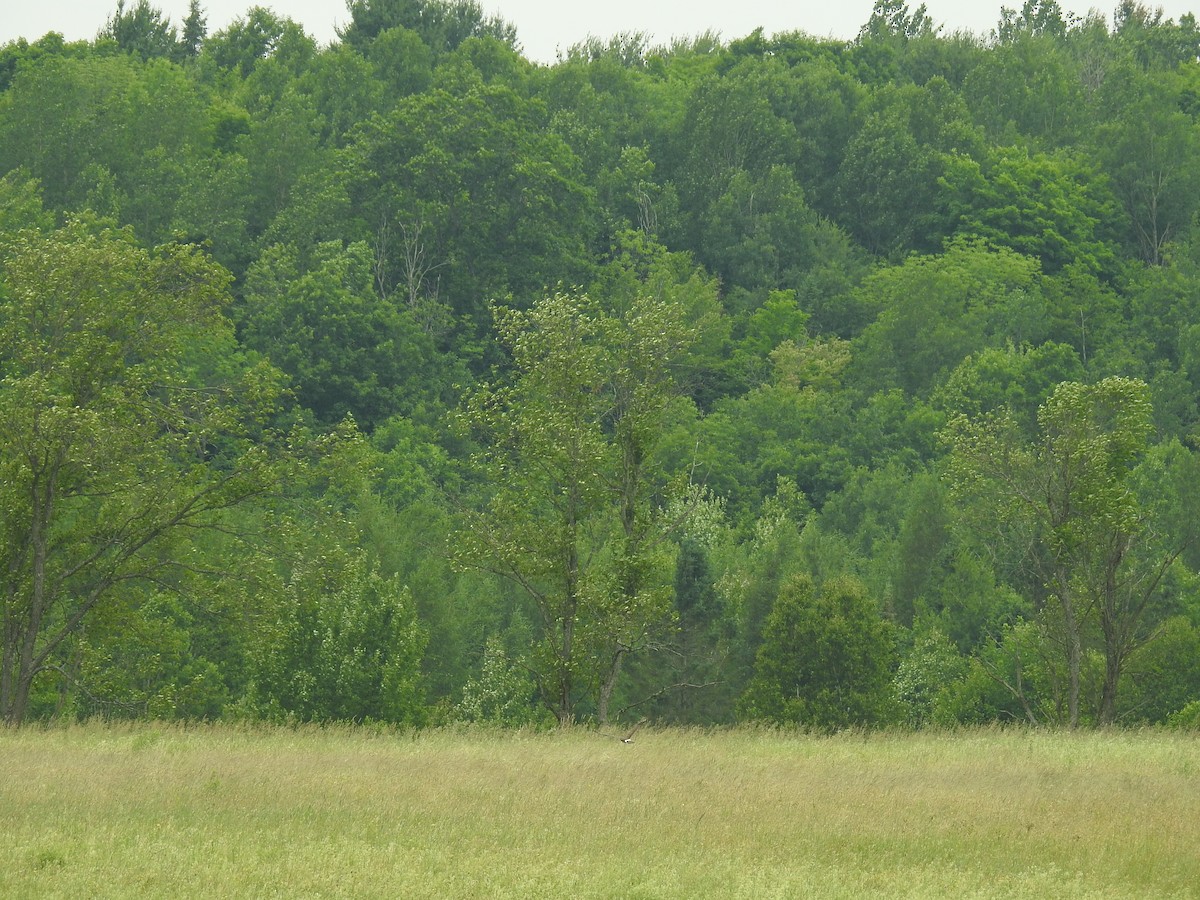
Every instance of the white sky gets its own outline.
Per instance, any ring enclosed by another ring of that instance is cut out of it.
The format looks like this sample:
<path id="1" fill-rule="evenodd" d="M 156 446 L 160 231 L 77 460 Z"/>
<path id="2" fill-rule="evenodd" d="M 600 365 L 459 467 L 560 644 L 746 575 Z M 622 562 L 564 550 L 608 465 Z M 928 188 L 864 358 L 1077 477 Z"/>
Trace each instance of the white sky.
<path id="1" fill-rule="evenodd" d="M 646 31 L 657 41 L 714 30 L 726 39 L 742 37 L 761 25 L 767 34 L 798 29 L 814 35 L 851 39 L 869 16 L 874 0 L 690 0 L 686 2 L 652 2 L 648 0 L 593 0 L 584 4 L 570 0 L 481 0 L 481 6 L 515 24 L 527 58 L 552 63 L 558 48 L 565 49 L 590 35 L 606 38 L 621 31 Z M 68 40 L 92 39 L 116 7 L 117 0 L 0 0 L 0 45 L 21 36 L 32 41 L 50 31 L 60 31 Z M 996 25 L 1002 5 L 1019 8 L 1023 0 L 924 0 L 931 18 L 948 32 L 959 30 L 987 33 Z M 257 4 L 297 21 L 322 44 L 335 39 L 334 27 L 347 19 L 345 0 L 257 0 Z M 202 0 L 210 32 L 218 30 L 256 4 L 256 0 Z M 1144 5 L 1161 8 L 1173 19 L 1200 6 L 1200 0 L 1150 0 Z M 1065 10 L 1082 13 L 1095 4 L 1109 19 L 1118 0 L 1059 1 Z M 188 0 L 151 0 L 178 26 L 188 10 Z M 918 7 L 921 0 L 909 0 L 909 7 Z"/>

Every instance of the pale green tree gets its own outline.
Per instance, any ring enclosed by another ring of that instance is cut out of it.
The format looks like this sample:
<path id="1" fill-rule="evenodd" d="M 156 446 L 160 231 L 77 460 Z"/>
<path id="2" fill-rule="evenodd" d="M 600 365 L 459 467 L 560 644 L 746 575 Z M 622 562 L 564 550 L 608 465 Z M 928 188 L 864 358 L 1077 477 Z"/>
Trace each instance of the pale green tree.
<path id="1" fill-rule="evenodd" d="M 493 487 L 478 513 L 465 515 L 459 563 L 488 569 L 516 583 L 536 606 L 541 636 L 530 661 L 542 700 L 562 724 L 571 721 L 582 696 L 590 696 L 602 723 L 625 657 L 639 650 L 669 621 L 674 560 L 662 535 L 670 526 L 658 512 L 654 494 L 660 478 L 654 455 L 668 412 L 681 394 L 675 370 L 697 333 L 681 304 L 641 294 L 612 314 L 583 293 L 558 291 L 526 310 L 495 308 L 500 339 L 512 355 L 514 377 L 508 382 L 484 386 L 469 400 L 462 418 L 484 446 L 475 462 Z"/>
<path id="2" fill-rule="evenodd" d="M 952 448 L 948 472 L 955 499 L 976 513 L 974 527 L 996 546 L 1019 548 L 1031 584 L 1044 586 L 1047 604 L 1044 619 L 1063 647 L 1067 684 L 1066 720 L 1074 728 L 1081 720 L 1081 673 L 1089 628 L 1099 626 L 1105 663 L 1105 677 L 1097 717 L 1102 724 L 1114 720 L 1119 679 L 1131 652 L 1147 639 L 1141 627 L 1163 575 L 1181 551 L 1152 542 L 1153 526 L 1132 485 L 1133 469 L 1146 453 L 1152 428 L 1148 385 L 1134 378 L 1110 377 L 1094 384 L 1061 383 L 1038 412 L 1039 435 L 1031 441 L 1022 436 L 1012 416 L 1002 412 L 970 419 L 960 415 L 949 422 L 945 434 Z"/>

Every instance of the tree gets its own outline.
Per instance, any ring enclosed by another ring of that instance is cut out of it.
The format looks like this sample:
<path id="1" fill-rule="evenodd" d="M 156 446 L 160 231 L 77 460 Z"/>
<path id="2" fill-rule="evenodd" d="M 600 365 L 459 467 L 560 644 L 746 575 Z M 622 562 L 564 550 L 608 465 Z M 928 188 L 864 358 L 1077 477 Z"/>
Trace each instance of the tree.
<path id="1" fill-rule="evenodd" d="M 906 41 L 934 33 L 938 30 L 933 24 L 927 13 L 927 7 L 923 3 L 912 11 L 903 0 L 875 0 L 870 18 L 860 31 L 859 40 L 883 40 L 891 38 Z"/>
<path id="2" fill-rule="evenodd" d="M 970 420 L 961 415 L 950 421 L 946 434 L 952 448 L 949 476 L 955 498 L 971 504 L 987 518 L 976 522 L 981 534 L 1026 548 L 1024 559 L 1035 584 L 1044 587 L 1054 613 L 1049 619 L 1060 632 L 1067 673 L 1067 721 L 1072 728 L 1080 723 L 1081 670 L 1089 625 L 1094 622 L 1101 630 L 1105 667 L 1102 695 L 1097 715 L 1101 724 L 1114 721 L 1119 679 L 1131 652 L 1146 640 L 1141 627 L 1163 576 L 1182 550 L 1182 546 L 1154 547 L 1147 554 L 1137 552 L 1152 536 L 1151 524 L 1130 480 L 1136 464 L 1146 451 L 1152 426 L 1147 384 L 1135 379 L 1113 376 L 1091 385 L 1069 382 L 1060 385 L 1038 411 L 1039 437 L 1031 443 L 1021 437 L 1012 418 L 1002 413 Z"/>
<path id="3" fill-rule="evenodd" d="M 434 341 L 418 320 L 416 311 L 374 295 L 371 250 L 361 241 L 344 248 L 339 241 L 311 246 L 308 266 L 302 265 L 295 247 L 275 245 L 266 249 L 247 274 L 241 325 L 243 343 L 262 353 L 294 380 L 297 399 L 324 425 L 334 425 L 349 414 L 367 432 L 398 411 L 409 415 L 423 403 L 438 403 L 449 379 L 442 365 L 452 362 L 437 351 Z"/>
<path id="4" fill-rule="evenodd" d="M 244 234 L 239 226 L 245 215 L 240 199 L 246 188 L 236 179 L 238 159 L 213 152 L 216 111 L 229 108 L 223 103 L 214 107 L 185 70 L 161 58 L 144 63 L 130 55 L 79 58 L 49 57 L 20 73 L 0 103 L 0 171 L 20 167 L 39 180 L 48 206 L 60 212 L 87 209 L 134 226 L 140 239 L 148 245 L 165 242 L 182 232 L 193 238 L 210 237 L 219 240 L 218 251 L 235 242 L 221 239 L 226 234 Z"/>
<path id="5" fill-rule="evenodd" d="M 1006 249 L 995 249 L 981 243 L 959 240 L 937 255 L 909 257 L 903 264 L 879 270 L 866 279 L 856 293 L 865 306 L 879 311 L 876 320 L 865 329 L 856 344 L 853 368 L 859 380 L 878 389 L 897 386 L 912 395 L 925 396 L 951 373 L 968 354 L 983 347 L 1042 341 L 1047 327 L 1037 261 Z"/>
<path id="6" fill-rule="evenodd" d="M 681 305 L 643 294 L 611 315 L 585 294 L 558 292 L 539 301 L 529 310 L 495 309 L 501 342 L 512 352 L 513 382 L 483 386 L 470 400 L 462 417 L 484 444 L 476 462 L 493 486 L 480 512 L 466 514 L 459 563 L 490 570 L 518 584 L 536 608 L 542 635 L 530 661 L 542 700 L 562 724 L 572 721 L 582 692 L 595 699 L 598 719 L 603 722 L 626 655 L 641 650 L 668 619 L 673 560 L 662 534 L 669 526 L 656 511 L 652 495 L 660 479 L 654 454 L 668 411 L 680 393 L 674 370 L 695 335 Z"/>
<path id="7" fill-rule="evenodd" d="M 546 132 L 537 107 L 503 84 L 485 84 L 477 71 L 467 68 L 459 83 L 402 99 L 388 117 L 372 119 L 357 131 L 357 141 L 348 149 L 354 166 L 350 187 L 355 212 L 374 232 L 380 294 L 402 292 L 412 300 L 436 301 L 481 323 L 486 318 L 485 300 L 511 293 L 521 302 L 527 302 L 559 278 L 580 280 L 588 270 L 594 194 L 584 183 L 579 161 L 557 134 Z"/>
<path id="8" fill-rule="evenodd" d="M 709 206 L 704 218 L 699 253 L 702 262 L 722 278 L 732 307 L 734 294 L 762 294 L 775 289 L 803 287 L 804 298 L 820 296 L 828 278 L 816 278 L 811 286 L 806 283 L 811 273 L 843 267 L 848 260 L 837 257 L 840 234 L 832 224 L 822 219 L 806 205 L 803 193 L 787 166 L 773 166 L 760 180 L 739 169 L 730 176 L 727 190 Z"/>
<path id="9" fill-rule="evenodd" d="M 363 52 L 383 31 L 398 27 L 413 30 L 437 54 L 452 52 L 470 37 L 492 37 L 513 47 L 517 46 L 516 29 L 500 17 L 485 15 L 483 7 L 475 0 L 347 0 L 347 10 L 350 15 L 350 22 L 338 31 L 343 42 Z"/>
<path id="10" fill-rule="evenodd" d="M 704 78 L 692 92 L 678 136 L 680 165 L 666 171 L 679 190 L 683 210 L 691 215 L 689 239 L 693 246 L 704 246 L 701 229 L 712 205 L 730 189 L 732 177 L 744 171 L 743 180 L 765 178 L 773 165 L 783 166 L 802 157 L 797 125 L 781 115 L 793 105 L 793 96 L 799 93 L 799 86 L 787 76 L 787 67 L 778 61 L 743 59 L 729 72 Z"/>
<path id="11" fill-rule="evenodd" d="M 975 119 L 996 143 L 1028 144 L 1048 149 L 1063 147 L 1075 141 L 1086 124 L 1089 111 L 1086 89 L 1089 78 L 1088 66 L 1068 53 L 1049 5 L 1039 4 L 1040 10 L 1033 10 L 1027 3 L 1020 17 L 1013 19 L 1001 18 L 997 41 L 964 78 L 962 89 Z M 1102 22 L 1099 34 L 1105 36 Z M 1002 9 L 1002 16 L 1011 11 Z"/>
<path id="12" fill-rule="evenodd" d="M 144 60 L 156 57 L 171 58 L 177 54 L 176 30 L 163 15 L 162 11 L 152 6 L 148 0 L 136 0 L 132 8 L 127 10 L 125 0 L 118 0 L 116 9 L 99 36 L 112 38 L 123 51 L 137 55 Z"/>
<path id="13" fill-rule="evenodd" d="M 274 593 L 278 598 L 249 654 L 251 684 L 242 708 L 268 719 L 310 721 L 383 721 L 399 724 L 421 724 L 425 710 L 420 664 L 426 636 L 416 620 L 415 605 L 410 591 L 396 577 L 384 578 L 363 551 L 325 542 L 316 547 L 303 548 L 304 537 L 292 535 L 302 553 L 293 558 Z"/>
<path id="14" fill-rule="evenodd" d="M 301 41 L 310 41 L 298 24 L 289 19 L 280 17 L 266 7 L 256 5 L 250 8 L 245 16 L 236 18 L 225 28 L 209 36 L 203 43 L 203 55 L 211 59 L 219 67 L 236 71 L 244 78 L 248 77 L 263 60 L 270 58 L 282 49 Z"/>
<path id="15" fill-rule="evenodd" d="M 183 24 L 183 30 L 177 46 L 177 58 L 183 60 L 190 60 L 196 58 L 199 54 L 203 43 L 207 35 L 207 20 L 199 0 L 189 0 L 189 10 Z"/>
<path id="16" fill-rule="evenodd" d="M 1007 247 L 1040 260 L 1046 273 L 1056 273 L 1069 265 L 1099 275 L 1110 275 L 1114 268 L 1113 246 L 1109 240 L 1109 223 L 1118 218 L 1117 205 L 1106 180 L 1085 156 L 1063 152 L 1030 155 L 1023 147 L 995 148 L 983 165 L 960 157 L 939 181 L 945 194 L 943 204 L 951 233 L 982 237 L 994 245 Z"/>
<path id="17" fill-rule="evenodd" d="M 278 390 L 268 368 L 243 368 L 222 381 L 203 377 L 200 348 L 228 347 L 232 333 L 222 314 L 229 276 L 191 247 L 169 246 L 150 252 L 139 249 L 128 235 L 76 221 L 53 233 L 20 232 L 0 244 L 0 523 L 0 601 L 3 605 L 3 655 L 0 661 L 0 716 L 13 725 L 24 720 L 35 678 L 54 669 L 56 650 L 104 605 L 115 603 L 140 584 L 167 588 L 190 565 L 185 535 L 221 528 L 226 512 L 269 491 L 277 475 L 271 438 L 253 424 L 271 410 Z"/>
<path id="18" fill-rule="evenodd" d="M 1024 37 L 1052 36 L 1060 39 L 1065 37 L 1067 28 L 1060 5 L 1054 0 L 1026 0 L 1019 12 L 1007 7 L 1002 7 L 1000 20 L 996 32 L 998 41 L 1002 44 L 1010 44 Z"/>
<path id="19" fill-rule="evenodd" d="M 875 723 L 884 719 L 894 645 L 891 627 L 880 615 L 861 582 L 849 577 L 833 578 L 817 590 L 808 576 L 796 576 L 782 587 L 765 625 L 763 642 L 756 657 L 754 675 L 738 706 L 741 717 L 830 729 Z"/>
<path id="20" fill-rule="evenodd" d="M 1184 238 L 1196 211 L 1195 197 L 1200 187 L 1197 144 L 1200 133 L 1193 112 L 1185 109 L 1186 79 L 1173 72 L 1146 75 L 1130 71 L 1126 77 L 1116 78 L 1110 117 L 1097 130 L 1097 156 L 1112 177 L 1114 192 L 1124 206 L 1141 258 L 1150 265 L 1161 265 L 1166 244 Z"/>

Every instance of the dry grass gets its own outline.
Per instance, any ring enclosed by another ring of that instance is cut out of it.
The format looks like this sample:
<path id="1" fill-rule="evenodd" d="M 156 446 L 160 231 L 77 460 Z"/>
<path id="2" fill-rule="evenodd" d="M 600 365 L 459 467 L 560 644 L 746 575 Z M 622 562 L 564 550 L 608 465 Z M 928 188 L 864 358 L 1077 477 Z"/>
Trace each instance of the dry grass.
<path id="1" fill-rule="evenodd" d="M 88 727 L 0 732 L 0 809 L 6 861 L 0 867 L 0 896 L 439 897 L 1200 897 L 1200 742 L 1193 736 L 1155 732 L 1066 734 L 1014 730 L 939 734 L 816 737 L 763 732 L 641 731 L 634 746 L 584 730 L 544 734 L 436 731 L 400 736 L 345 729 L 259 730 Z"/>

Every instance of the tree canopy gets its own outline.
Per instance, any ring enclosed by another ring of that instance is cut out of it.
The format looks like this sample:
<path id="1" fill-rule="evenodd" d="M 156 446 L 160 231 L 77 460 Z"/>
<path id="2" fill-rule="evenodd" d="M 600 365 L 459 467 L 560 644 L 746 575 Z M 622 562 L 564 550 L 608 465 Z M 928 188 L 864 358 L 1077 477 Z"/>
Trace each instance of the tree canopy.
<path id="1" fill-rule="evenodd" d="M 525 58 L 516 28 L 471 0 L 349 0 L 337 38 L 323 47 L 290 18 L 257 5 L 215 31 L 201 1 L 176 23 L 150 0 L 116 0 L 89 41 L 29 36 L 0 48 L 0 713 L 10 722 L 98 715 L 406 723 L 660 720 L 702 725 L 758 718 L 812 728 L 1017 720 L 1075 725 L 1182 721 L 1200 700 L 1190 649 L 1200 644 L 1197 441 L 1200 436 L 1200 233 L 1197 229 L 1200 30 L 1133 2 L 1085 16 L 1039 0 L 1000 9 L 988 34 L 948 34 L 923 5 L 880 0 L 851 41 L 794 32 L 691 36 L 660 45 L 635 32 L 586 40 L 548 66 Z"/>

